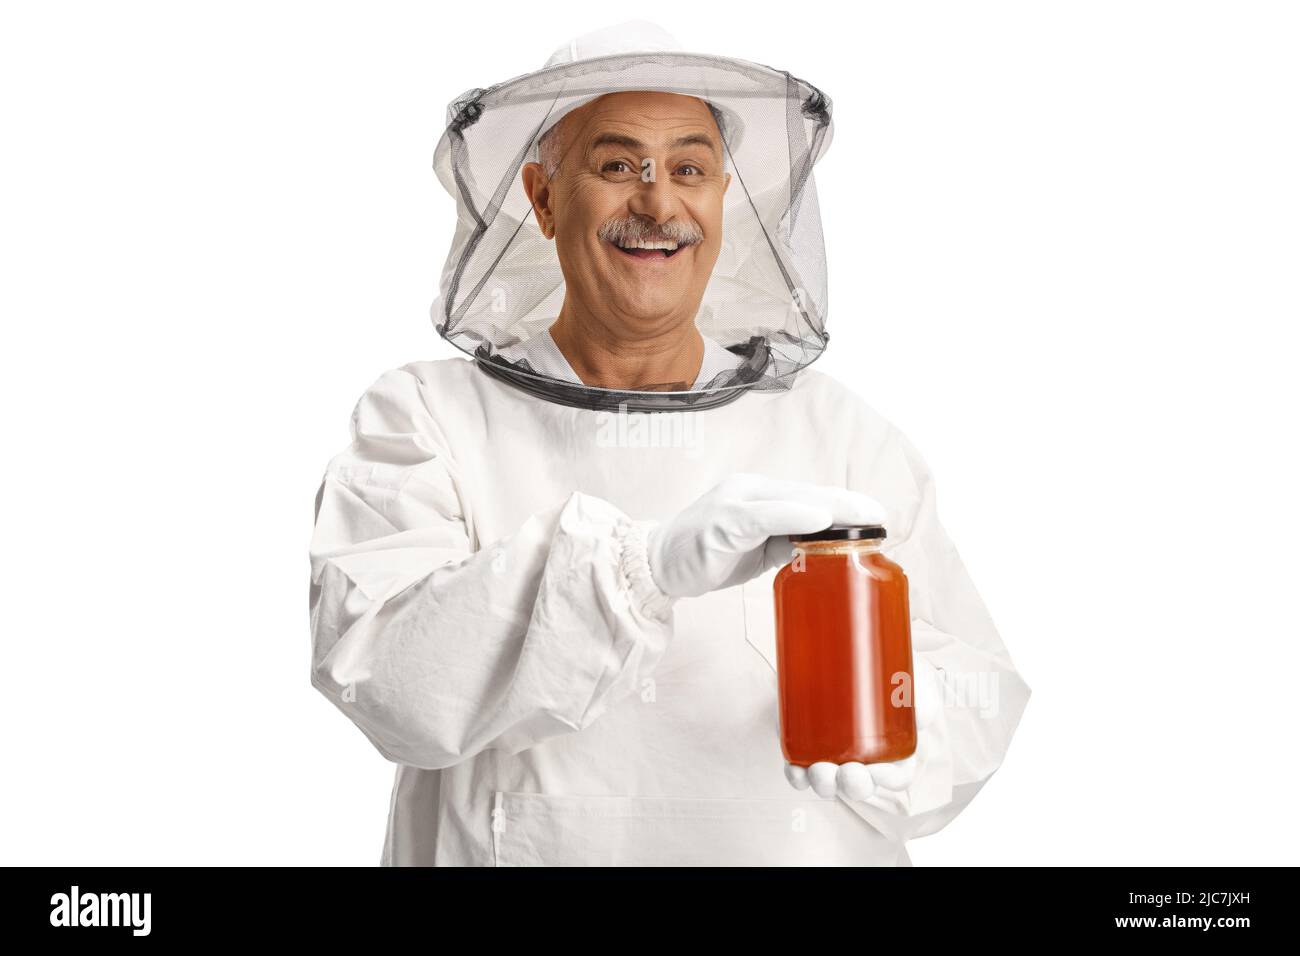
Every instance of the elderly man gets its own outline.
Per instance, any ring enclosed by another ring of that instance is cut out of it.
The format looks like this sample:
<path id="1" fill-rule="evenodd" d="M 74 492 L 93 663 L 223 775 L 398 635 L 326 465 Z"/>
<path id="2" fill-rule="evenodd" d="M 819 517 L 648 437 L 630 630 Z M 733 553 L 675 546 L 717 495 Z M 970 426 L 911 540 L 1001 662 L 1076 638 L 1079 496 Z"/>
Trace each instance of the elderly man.
<path id="1" fill-rule="evenodd" d="M 669 36 L 641 23 L 587 36 L 560 49 L 542 71 L 458 99 L 434 163 L 458 204 L 458 227 L 435 313 L 441 334 L 474 358 L 413 363 L 384 374 L 357 403 L 351 446 L 330 461 L 317 498 L 312 564 L 313 681 L 397 767 L 382 862 L 391 865 L 907 864 L 906 839 L 938 830 L 965 806 L 999 765 L 1029 695 L 935 514 L 933 488 L 923 460 L 900 433 L 832 380 L 804 369 L 825 348 L 823 260 L 810 169 L 829 143 L 829 101 L 804 81 L 755 64 L 677 52 Z M 782 766 L 778 729 L 771 575 L 792 556 L 789 537 L 841 525 L 886 525 L 890 554 L 909 574 L 918 736 L 915 754 L 898 762 Z M 630 441 L 610 422 L 680 424 L 667 441 Z"/>
<path id="2" fill-rule="evenodd" d="M 723 139 L 713 114 L 699 98 L 656 92 L 625 92 L 606 95 L 566 115 L 539 142 L 541 162 L 524 165 L 523 182 L 543 235 L 554 239 L 565 282 L 565 301 L 553 326 L 510 354 L 591 386 L 638 391 L 661 389 L 686 390 L 740 364 L 740 358 L 699 333 L 694 319 L 721 248 L 723 196 L 732 178 L 725 170 Z"/>

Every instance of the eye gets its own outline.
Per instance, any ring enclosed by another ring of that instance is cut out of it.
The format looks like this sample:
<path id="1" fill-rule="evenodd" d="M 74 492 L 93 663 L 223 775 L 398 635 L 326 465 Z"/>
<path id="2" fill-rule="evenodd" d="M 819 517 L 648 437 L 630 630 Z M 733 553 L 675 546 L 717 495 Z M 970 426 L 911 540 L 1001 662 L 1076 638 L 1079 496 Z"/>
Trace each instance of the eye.
<path id="1" fill-rule="evenodd" d="M 703 174 L 703 170 L 693 165 L 687 164 L 678 168 L 678 174 L 694 175 L 698 176 Z"/>
<path id="2" fill-rule="evenodd" d="M 632 172 L 632 167 L 626 162 L 622 160 L 613 160 L 605 164 L 602 168 L 602 172 L 615 173 L 623 173 Z"/>

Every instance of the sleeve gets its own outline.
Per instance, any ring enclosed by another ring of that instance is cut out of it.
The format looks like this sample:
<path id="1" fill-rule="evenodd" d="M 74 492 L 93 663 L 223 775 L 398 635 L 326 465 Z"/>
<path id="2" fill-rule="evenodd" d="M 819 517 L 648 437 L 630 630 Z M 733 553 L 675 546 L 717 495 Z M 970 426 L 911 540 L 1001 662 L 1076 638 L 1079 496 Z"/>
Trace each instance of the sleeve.
<path id="1" fill-rule="evenodd" d="M 932 735 L 912 785 L 903 791 L 879 790 L 869 801 L 850 805 L 878 830 L 903 840 L 935 833 L 959 814 L 1000 766 L 1030 695 L 1030 688 L 1018 674 L 986 608 L 951 541 L 938 520 L 933 478 L 921 456 L 902 434 L 894 430 L 891 439 L 896 478 L 885 479 L 886 488 L 893 484 L 902 505 L 891 513 L 893 545 L 885 551 L 908 575 L 917 704 L 922 707 L 921 694 L 938 695 L 937 715 L 925 733 Z"/>
<path id="2" fill-rule="evenodd" d="M 313 685 L 350 718 L 388 760 L 425 769 L 446 768 L 489 748 L 517 752 L 555 735 L 581 730 L 597 719 L 610 703 L 638 688 L 661 657 L 672 634 L 672 601 L 652 582 L 646 552 L 646 524 L 632 520 L 605 501 L 578 493 L 529 518 L 506 539 L 473 550 L 454 461 L 449 457 L 422 382 L 408 367 L 387 372 L 361 397 L 352 416 L 352 445 L 330 461 L 319 489 L 311 546 L 310 617 Z"/>

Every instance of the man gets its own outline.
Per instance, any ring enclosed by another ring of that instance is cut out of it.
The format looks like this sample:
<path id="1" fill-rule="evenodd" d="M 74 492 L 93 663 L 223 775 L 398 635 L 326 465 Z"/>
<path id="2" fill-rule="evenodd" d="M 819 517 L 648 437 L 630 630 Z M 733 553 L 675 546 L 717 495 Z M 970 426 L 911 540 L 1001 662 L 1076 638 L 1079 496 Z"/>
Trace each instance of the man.
<path id="1" fill-rule="evenodd" d="M 539 143 L 540 160 L 523 167 L 523 183 L 543 235 L 554 240 L 566 283 L 565 302 L 554 325 L 509 354 L 554 369 L 571 381 L 623 390 L 690 389 L 742 364 L 739 357 L 699 333 L 694 318 L 721 247 L 723 195 L 732 178 L 724 169 L 723 141 L 714 116 L 701 99 L 669 93 L 627 92 L 608 94 L 567 114 Z"/>
<path id="2" fill-rule="evenodd" d="M 637 23 L 587 36 L 561 49 L 539 73 L 471 94 L 456 103 L 435 163 L 461 208 L 438 311 L 441 334 L 475 358 L 413 363 L 382 375 L 355 407 L 352 445 L 330 461 L 318 497 L 312 557 L 313 682 L 398 766 L 382 862 L 391 865 L 907 864 L 905 840 L 937 830 L 962 809 L 999 765 L 1029 694 L 936 517 L 932 483 L 922 459 L 901 434 L 831 379 L 804 369 L 824 348 L 824 284 L 810 168 L 829 143 L 829 101 L 803 81 L 747 62 L 680 53 L 658 29 Z M 792 557 L 788 537 L 841 524 L 886 524 L 890 554 L 909 574 L 918 728 L 917 753 L 898 763 L 782 767 L 777 724 L 771 573 Z"/>

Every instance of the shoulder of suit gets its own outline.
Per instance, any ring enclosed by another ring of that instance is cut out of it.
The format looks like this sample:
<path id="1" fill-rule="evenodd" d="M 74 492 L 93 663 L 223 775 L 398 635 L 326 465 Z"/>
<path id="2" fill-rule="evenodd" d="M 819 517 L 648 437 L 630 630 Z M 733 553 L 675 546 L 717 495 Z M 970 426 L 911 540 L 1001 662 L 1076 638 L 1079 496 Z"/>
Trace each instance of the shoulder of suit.
<path id="1" fill-rule="evenodd" d="M 353 414 L 354 425 L 361 430 L 386 428 L 399 432 L 418 430 L 436 417 L 437 408 L 466 394 L 465 378 L 474 371 L 474 363 L 466 359 L 452 358 L 441 360 L 415 361 L 383 371 L 365 390 L 356 403 Z"/>
<path id="2" fill-rule="evenodd" d="M 829 375 L 813 369 L 805 369 L 797 375 L 790 393 L 800 396 L 800 400 L 807 405 L 807 413 L 828 424 L 834 423 L 853 428 L 865 438 L 875 436 L 883 439 L 897 431 L 894 425 L 865 401 L 857 392 Z"/>
<path id="3" fill-rule="evenodd" d="M 443 359 L 414 361 L 391 370 L 385 374 L 405 373 L 427 387 L 436 387 L 445 384 L 459 384 L 475 372 L 475 363 L 470 359 L 460 356 Z"/>

